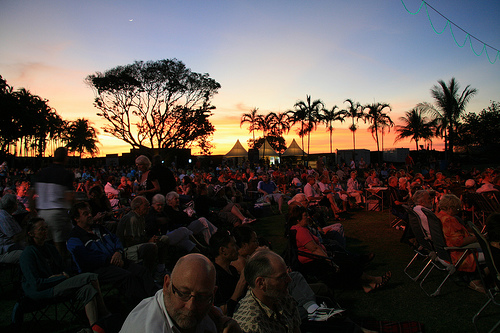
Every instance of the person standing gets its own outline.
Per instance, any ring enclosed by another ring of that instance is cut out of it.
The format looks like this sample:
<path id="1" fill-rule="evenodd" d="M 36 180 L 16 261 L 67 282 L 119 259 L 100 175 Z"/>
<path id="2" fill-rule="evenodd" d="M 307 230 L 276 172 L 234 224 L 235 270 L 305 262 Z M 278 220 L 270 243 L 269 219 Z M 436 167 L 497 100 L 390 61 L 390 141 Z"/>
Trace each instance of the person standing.
<path id="1" fill-rule="evenodd" d="M 53 164 L 41 170 L 35 179 L 36 207 L 39 216 L 45 220 L 49 227 L 48 240 L 52 240 L 56 248 L 65 261 L 69 256 L 65 244 L 72 229 L 72 224 L 68 212 L 74 200 L 74 192 L 73 187 L 74 173 L 64 167 L 68 160 L 68 153 L 66 147 L 58 147 L 54 153 L 54 160 Z"/>

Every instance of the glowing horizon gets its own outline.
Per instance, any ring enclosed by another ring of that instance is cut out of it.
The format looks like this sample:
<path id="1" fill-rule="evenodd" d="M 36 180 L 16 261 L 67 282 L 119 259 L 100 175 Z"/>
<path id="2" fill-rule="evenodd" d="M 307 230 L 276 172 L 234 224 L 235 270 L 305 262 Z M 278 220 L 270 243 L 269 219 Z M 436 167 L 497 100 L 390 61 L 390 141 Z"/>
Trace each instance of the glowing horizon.
<path id="1" fill-rule="evenodd" d="M 93 91 L 83 82 L 88 75 L 139 60 L 179 59 L 195 72 L 207 73 L 222 86 L 211 103 L 217 107 L 211 120 L 216 129 L 212 142 L 216 145 L 213 154 L 226 154 L 238 139 L 247 150 L 247 139 L 253 137 L 245 125 L 240 128 L 240 116 L 257 106 L 259 113 L 282 112 L 292 109 L 297 100 L 304 100 L 307 95 L 323 101 L 327 109 L 334 105 L 345 109 L 344 99 L 350 98 L 363 104 L 378 102 L 388 103 L 392 106 L 391 118 L 397 125 L 401 116 L 420 102 L 433 102 L 430 90 L 440 80 L 447 82 L 454 76 L 463 90 L 468 84 L 479 92 L 468 104 L 466 112 L 478 112 L 500 98 L 500 60 L 490 65 L 485 55 L 477 57 L 468 49 L 457 47 L 449 32 L 436 36 L 425 15 L 409 15 L 400 2 L 349 1 L 257 1 L 248 2 L 198 1 L 109 1 L 39 0 L 31 2 L 4 1 L 0 6 L 0 74 L 14 90 L 23 87 L 45 99 L 66 121 L 84 117 L 91 121 L 100 132 L 100 155 L 129 152 L 130 146 L 102 132 L 103 123 L 93 105 Z M 500 10 L 500 2 L 455 1 L 444 0 L 432 6 L 490 45 L 500 46 L 500 21 L 497 17 Z M 335 123 L 334 148 L 352 150 L 352 137 L 348 119 L 343 123 Z M 320 125 L 311 135 L 311 153 L 329 153 L 329 133 Z M 356 136 L 356 148 L 376 150 L 376 143 L 361 121 Z M 391 128 L 391 133 L 384 138 L 384 146 L 407 147 L 414 150 L 415 144 L 406 140 L 393 144 L 395 132 Z M 417 11 L 420 0 L 404 0 L 409 11 Z M 288 146 L 294 137 L 300 146 L 302 142 L 293 130 L 285 138 Z M 442 29 L 447 22 L 433 16 L 432 23 Z M 442 140 L 434 140 L 433 148 L 442 149 Z M 455 35 L 456 39 L 464 38 L 459 30 Z"/>

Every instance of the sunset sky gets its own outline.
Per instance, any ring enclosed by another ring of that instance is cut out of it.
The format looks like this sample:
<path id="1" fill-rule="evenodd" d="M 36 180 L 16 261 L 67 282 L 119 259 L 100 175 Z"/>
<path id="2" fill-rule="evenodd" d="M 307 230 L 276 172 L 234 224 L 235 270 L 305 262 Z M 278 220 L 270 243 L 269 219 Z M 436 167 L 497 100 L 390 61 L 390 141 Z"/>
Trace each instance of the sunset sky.
<path id="1" fill-rule="evenodd" d="M 207 73 L 223 86 L 212 102 L 217 108 L 212 119 L 216 132 L 213 138 L 216 154 L 226 154 L 238 138 L 247 149 L 247 140 L 252 136 L 245 126 L 239 127 L 241 115 L 257 106 L 262 114 L 291 110 L 296 101 L 306 99 L 306 94 L 323 101 L 328 109 L 334 105 L 345 108 L 344 99 L 350 98 L 361 103 L 385 102 L 392 106 L 391 118 L 397 123 L 402 115 L 420 102 L 433 102 L 429 89 L 440 80 L 448 81 L 454 76 L 463 88 L 468 85 L 479 90 L 468 106 L 467 112 L 477 112 L 489 106 L 491 101 L 500 101 L 500 57 L 492 65 L 484 52 L 480 57 L 474 54 L 468 41 L 462 49 L 456 45 L 449 28 L 439 35 L 434 32 L 424 8 L 416 15 L 409 15 L 401 0 L 259 1 L 224 1 L 198 0 L 159 1 L 101 0 L 97 1 L 51 0 L 1 0 L 0 5 L 0 73 L 14 89 L 23 87 L 47 100 L 65 120 L 87 117 L 99 129 L 103 123 L 93 106 L 94 92 L 83 82 L 87 75 L 139 60 L 179 59 L 195 72 Z M 500 50 L 500 0 L 428 0 L 429 4 L 473 36 Z M 334 135 L 334 149 L 352 149 L 352 139 L 348 122 L 338 123 Z M 101 154 L 126 152 L 131 147 L 118 140 L 103 134 L 100 129 Z M 312 134 L 311 153 L 329 152 L 328 134 L 322 125 Z M 376 150 L 376 143 L 361 121 L 355 147 Z M 429 14 L 436 30 L 441 31 L 447 22 L 429 8 Z M 416 12 L 421 4 L 419 0 L 403 0 L 409 11 Z M 453 26 L 453 31 L 458 43 L 463 44 L 466 34 Z M 384 140 L 385 148 L 393 146 L 394 134 L 394 129 Z M 300 137 L 293 131 L 286 138 L 289 145 L 294 137 L 300 145 Z M 395 147 L 415 147 L 414 142 L 400 141 Z M 478 54 L 484 45 L 473 39 L 472 45 Z M 486 48 L 492 62 L 498 56 L 495 50 Z"/>

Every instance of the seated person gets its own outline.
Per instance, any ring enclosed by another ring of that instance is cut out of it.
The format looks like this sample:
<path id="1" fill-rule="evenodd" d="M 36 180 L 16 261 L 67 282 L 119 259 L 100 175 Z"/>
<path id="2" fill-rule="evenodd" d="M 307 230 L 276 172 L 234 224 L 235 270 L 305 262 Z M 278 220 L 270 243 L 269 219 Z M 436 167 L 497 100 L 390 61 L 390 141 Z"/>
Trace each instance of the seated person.
<path id="1" fill-rule="evenodd" d="M 332 176 L 331 186 L 334 196 L 336 200 L 340 200 L 342 203 L 344 212 L 345 211 L 347 211 L 348 203 L 348 199 L 349 197 L 347 193 L 342 187 L 342 186 L 339 181 L 339 177 L 337 175 L 333 175 L 335 176 Z"/>
<path id="2" fill-rule="evenodd" d="M 325 172 L 319 177 L 319 181 L 317 184 L 319 189 L 321 193 L 327 197 L 330 203 L 333 203 L 337 213 L 341 213 L 345 211 L 340 209 L 337 204 L 335 192 L 333 189 L 329 176 L 328 172 L 325 169 Z"/>
<path id="3" fill-rule="evenodd" d="M 364 198 L 362 194 L 363 192 L 356 178 L 357 174 L 355 170 L 350 173 L 350 177 L 347 183 L 347 193 L 349 196 L 354 198 L 357 206 L 361 206 L 364 201 Z"/>
<path id="4" fill-rule="evenodd" d="M 320 238 L 322 243 L 326 243 L 332 246 L 331 251 L 345 251 L 346 244 L 343 225 L 340 223 L 331 224 L 324 227 L 319 227 L 324 224 L 317 221 L 317 220 L 322 218 L 314 210 L 309 208 L 309 202 L 303 193 L 296 194 L 288 203 L 289 205 L 289 215 L 297 207 L 305 208 L 311 218 L 311 222 L 309 226 L 310 230 L 316 237 Z M 286 233 L 291 226 L 287 220 Z"/>
<path id="5" fill-rule="evenodd" d="M 302 256 L 298 258 L 302 266 L 303 272 L 307 272 L 315 276 L 333 289 L 338 288 L 354 287 L 361 286 L 363 290 L 367 293 L 373 290 L 378 289 L 386 285 L 391 276 L 391 272 L 388 272 L 383 276 L 374 277 L 367 274 L 363 271 L 363 262 L 358 258 L 347 253 L 343 254 L 337 252 L 334 257 L 334 263 L 328 260 L 314 259 Z M 308 228 L 310 218 L 306 210 L 301 207 L 297 207 L 291 211 L 289 222 L 291 229 L 296 231 L 296 240 L 298 250 L 325 257 L 332 257 L 328 254 L 324 245 L 320 243 L 319 238 L 312 234 Z"/>
<path id="6" fill-rule="evenodd" d="M 194 233 L 194 235 L 202 237 L 199 241 L 204 241 L 206 247 L 209 243 L 210 237 L 217 231 L 217 227 L 213 225 L 210 221 L 203 217 L 197 218 L 194 216 L 190 216 L 184 211 L 180 209 L 180 203 L 179 194 L 173 191 L 166 194 L 166 205 L 164 210 L 169 224 L 173 228 L 175 229 L 179 227 L 186 227 Z"/>
<path id="7" fill-rule="evenodd" d="M 230 263 L 238 259 L 238 246 L 236 245 L 234 237 L 230 235 L 228 231 L 224 230 L 218 230 L 210 240 L 210 251 L 214 259 L 214 264 L 216 272 L 216 284 L 218 287 L 215 296 L 214 305 L 220 308 L 225 315 L 232 316 L 239 300 L 243 297 L 246 290 L 246 283 L 243 275 L 240 275 L 235 267 Z"/>
<path id="8" fill-rule="evenodd" d="M 214 266 L 207 258 L 200 254 L 188 254 L 178 260 L 171 275 L 166 275 L 164 281 L 162 290 L 157 291 L 155 295 L 144 300 L 130 312 L 123 325 L 120 332 L 125 333 L 148 332 L 196 332 L 211 333 L 222 332 L 222 327 L 226 333 L 241 332 L 235 321 L 228 317 L 222 316 L 219 310 L 215 309 L 212 304 L 216 289 L 216 275 Z"/>
<path id="9" fill-rule="evenodd" d="M 146 217 L 146 234 L 150 239 L 156 236 L 160 237 L 160 241 L 170 246 L 174 246 L 188 253 L 193 251 L 196 252 L 200 252 L 196 248 L 196 244 L 192 238 L 193 232 L 185 227 L 173 227 L 169 222 L 166 214 L 164 210 L 166 200 L 162 194 L 156 194 L 152 200 L 152 204 Z"/>
<path id="10" fill-rule="evenodd" d="M 107 309 L 103 300 L 100 289 L 97 274 L 89 273 L 83 273 L 70 277 L 67 273 L 63 271 L 63 260 L 56 248 L 52 245 L 46 242 L 48 231 L 48 226 L 42 218 L 35 217 L 28 222 L 26 231 L 27 235 L 28 245 L 24 251 L 20 259 L 20 264 L 23 275 L 22 287 L 26 296 L 34 300 L 50 300 L 54 298 L 65 298 L 63 299 L 75 298 L 82 302 L 85 306 L 85 311 L 91 328 L 93 332 L 102 332 L 102 328 L 96 324 L 99 318 L 107 317 L 111 315 Z"/>
<path id="11" fill-rule="evenodd" d="M 377 172 L 373 169 L 371 171 L 370 169 L 369 175 L 366 179 L 365 182 L 365 186 L 368 187 L 378 187 L 382 185 L 382 183 L 377 176 Z"/>
<path id="12" fill-rule="evenodd" d="M 137 302 L 146 297 L 153 295 L 156 290 L 153 279 L 147 269 L 141 265 L 135 263 L 125 258 L 124 249 L 118 237 L 99 224 L 94 224 L 89 205 L 83 201 L 74 205 L 70 211 L 70 216 L 74 225 L 74 227 L 67 242 L 67 247 L 71 254 L 79 272 L 92 272 L 98 274 L 100 283 L 112 283 L 118 286 L 126 296 L 130 297 L 132 302 Z"/>
<path id="13" fill-rule="evenodd" d="M 24 236 L 25 236 L 21 227 L 12 215 L 18 209 L 18 203 L 15 194 L 5 194 L 0 200 L 0 263 L 7 263 L 14 264 L 18 263 L 25 246 L 24 241 Z"/>
<path id="14" fill-rule="evenodd" d="M 313 175 L 307 175 L 307 183 L 304 187 L 304 193 L 309 201 L 309 202 L 314 204 L 316 203 L 321 206 L 330 208 L 334 215 L 335 219 L 340 220 L 339 214 L 340 210 L 336 205 L 333 199 L 333 196 L 330 192 L 330 198 L 326 195 L 321 194 L 319 190 L 316 186 L 316 177 Z"/>
<path id="15" fill-rule="evenodd" d="M 467 229 L 457 220 L 456 216 L 461 208 L 462 204 L 459 198 L 452 194 L 446 194 L 441 197 L 438 205 L 439 211 L 436 215 L 441 221 L 444 236 L 447 246 L 452 247 L 460 247 L 477 242 L 475 235 L 471 235 Z M 473 254 L 471 252 L 463 261 L 457 269 L 458 271 L 463 272 L 462 276 L 469 285 L 469 288 L 484 293 L 486 293 L 476 270 L 476 261 Z M 463 251 L 451 251 L 450 256 L 454 265 L 459 260 L 463 253 Z"/>
<path id="16" fill-rule="evenodd" d="M 119 197 L 120 199 L 120 193 L 121 191 L 115 187 L 115 182 L 116 180 L 114 176 L 109 176 L 106 184 L 104 188 L 104 191 L 110 203 L 112 209 L 115 210 L 119 208 L 120 202 Z"/>
<path id="17" fill-rule="evenodd" d="M 125 176 L 122 176 L 120 180 L 120 185 L 119 183 L 118 188 L 121 192 L 120 193 L 120 197 L 124 199 L 125 199 L 127 203 L 131 198 L 133 191 L 133 183 L 130 179 Z"/>
<path id="18" fill-rule="evenodd" d="M 270 251 L 260 251 L 250 258 L 250 260 L 245 268 L 245 277 L 249 284 L 250 288 L 244 298 L 240 301 L 239 306 L 235 313 L 234 318 L 238 323 L 244 332 L 300 332 L 300 326 L 301 322 L 299 313 L 294 301 L 288 292 L 288 286 L 291 280 L 288 274 L 287 267 L 282 258 Z"/>
<path id="19" fill-rule="evenodd" d="M 156 272 L 158 255 L 158 246 L 155 244 L 160 241 L 160 238 L 156 236 L 150 238 L 146 235 L 145 216 L 148 212 L 150 206 L 148 201 L 145 197 L 137 196 L 132 200 L 130 212 L 123 216 L 118 223 L 117 234 L 124 248 L 126 258 L 136 263 L 142 260 L 145 267 L 153 274 Z M 165 252 L 166 248 L 162 246 L 162 251 Z"/>
<path id="20" fill-rule="evenodd" d="M 388 188 L 389 200 L 392 214 L 407 222 L 408 220 L 408 215 L 403 206 L 407 203 L 400 190 L 398 186 L 398 178 L 395 176 L 390 176 L 388 182 Z"/>
<path id="21" fill-rule="evenodd" d="M 333 309 L 327 308 L 324 304 L 320 306 L 316 302 L 316 294 L 315 290 L 324 296 L 329 297 L 333 300 L 333 295 L 326 285 L 319 283 L 309 285 L 300 272 L 290 272 L 291 282 L 289 289 L 290 294 L 297 302 L 298 307 L 301 319 L 312 321 L 324 321 L 344 311 L 341 309 Z M 238 250 L 238 259 L 230 264 L 236 269 L 240 276 L 244 276 L 244 269 L 250 257 L 257 251 L 269 249 L 264 246 L 258 248 L 257 234 L 248 226 L 244 225 L 243 226 L 235 227 L 232 232 L 234 236 Z M 223 289 L 227 284 L 222 284 Z M 229 290 L 235 290 L 234 288 Z"/>
<path id="22" fill-rule="evenodd" d="M 225 187 L 216 184 L 213 188 L 213 194 L 208 196 L 210 204 L 210 209 L 217 212 L 217 214 L 221 220 L 228 224 L 232 226 L 237 226 L 242 224 L 251 223 L 256 221 L 247 210 L 246 212 L 241 205 L 232 202 L 225 194 Z"/>
<path id="23" fill-rule="evenodd" d="M 440 172 L 436 173 L 436 179 L 433 184 L 432 187 L 434 190 L 440 193 L 448 193 L 449 182 L 447 180 L 445 175 Z"/>
<path id="24" fill-rule="evenodd" d="M 90 188 L 89 193 L 89 205 L 90 205 L 93 218 L 98 222 L 105 225 L 107 229 L 111 231 L 116 232 L 117 224 L 111 204 L 100 185 L 95 185 Z"/>
<path id="25" fill-rule="evenodd" d="M 283 195 L 279 191 L 279 189 L 275 183 L 269 179 L 269 175 L 265 172 L 262 177 L 262 180 L 258 183 L 257 188 L 258 192 L 262 193 L 265 196 L 263 197 L 265 201 L 270 203 L 272 200 L 278 203 L 279 212 L 282 214 Z"/>

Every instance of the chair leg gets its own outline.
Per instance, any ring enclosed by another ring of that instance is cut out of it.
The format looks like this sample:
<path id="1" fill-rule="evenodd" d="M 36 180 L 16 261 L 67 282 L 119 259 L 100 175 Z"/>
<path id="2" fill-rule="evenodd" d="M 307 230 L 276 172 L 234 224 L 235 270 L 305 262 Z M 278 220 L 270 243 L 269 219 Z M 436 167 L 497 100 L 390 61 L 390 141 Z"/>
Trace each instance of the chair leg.
<path id="1" fill-rule="evenodd" d="M 415 276 L 411 276 L 408 272 L 409 267 L 411 266 L 414 261 L 419 257 L 417 256 L 422 256 L 421 254 L 417 252 L 415 255 L 405 268 L 404 271 L 404 272 L 408 277 L 414 281 L 417 281 L 427 269 L 431 263 L 432 263 L 430 258 L 428 257 L 426 257 L 427 261 L 425 265 L 419 273 Z"/>

